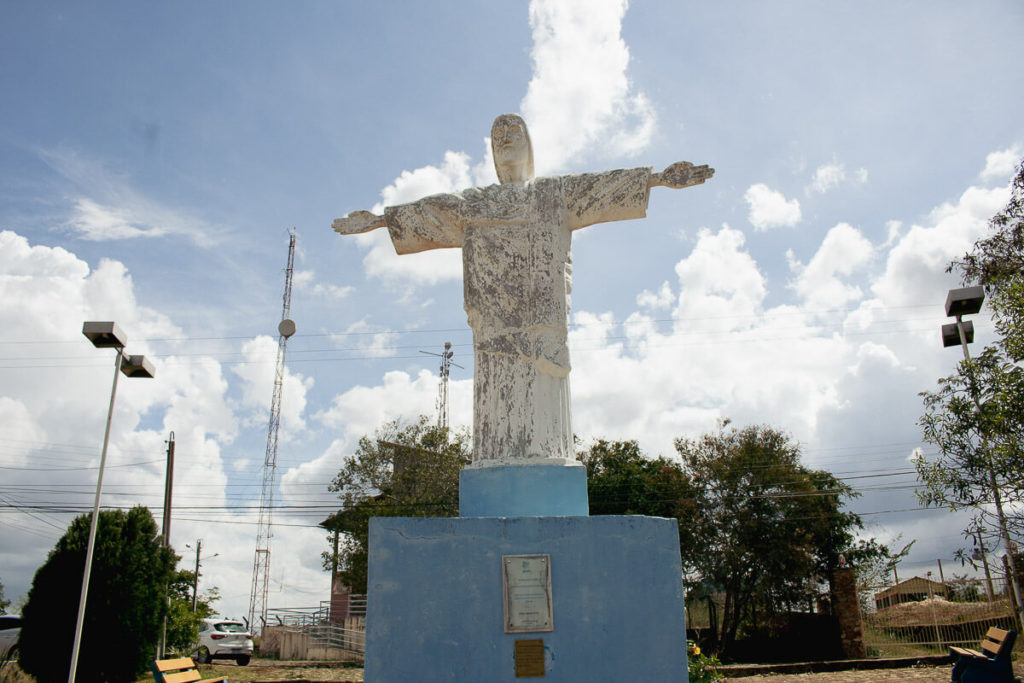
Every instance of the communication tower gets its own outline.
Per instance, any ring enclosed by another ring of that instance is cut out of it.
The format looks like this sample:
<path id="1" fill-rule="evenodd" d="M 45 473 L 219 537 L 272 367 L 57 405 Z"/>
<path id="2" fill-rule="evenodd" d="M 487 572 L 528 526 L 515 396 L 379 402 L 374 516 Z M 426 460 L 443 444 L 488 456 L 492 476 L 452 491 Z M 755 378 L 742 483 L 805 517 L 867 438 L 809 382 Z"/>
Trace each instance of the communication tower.
<path id="1" fill-rule="evenodd" d="M 253 633 L 259 632 L 266 623 L 270 564 L 270 548 L 274 490 L 275 489 L 281 401 L 287 341 L 296 331 L 295 323 L 289 318 L 295 246 L 296 238 L 294 228 L 290 235 L 283 302 L 282 318 L 278 328 L 279 336 L 275 370 L 275 377 L 268 429 L 258 527 L 248 619 L 250 628 Z"/>
<path id="2" fill-rule="evenodd" d="M 438 426 L 445 428 L 449 427 L 448 410 L 449 406 L 448 387 L 451 366 L 462 367 L 451 360 L 454 355 L 451 342 L 446 341 L 444 345 L 444 349 L 442 353 L 438 354 L 432 352 L 422 351 L 420 352 L 436 356 L 441 357 L 439 392 L 437 401 L 438 421 Z"/>

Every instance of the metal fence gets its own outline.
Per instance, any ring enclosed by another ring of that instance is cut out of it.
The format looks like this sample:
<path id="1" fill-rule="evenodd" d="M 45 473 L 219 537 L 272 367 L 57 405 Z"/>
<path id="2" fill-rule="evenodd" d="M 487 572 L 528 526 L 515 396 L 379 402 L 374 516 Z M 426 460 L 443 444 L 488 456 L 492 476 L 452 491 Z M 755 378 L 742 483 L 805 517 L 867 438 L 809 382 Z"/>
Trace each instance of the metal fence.
<path id="1" fill-rule="evenodd" d="M 342 606 L 335 602 L 332 609 L 331 601 L 322 601 L 318 607 L 300 608 L 281 608 L 268 610 L 268 625 L 287 633 L 300 634 L 304 636 L 305 648 L 310 649 L 338 650 L 363 655 L 365 650 L 366 595 L 349 595 Z"/>
<path id="2" fill-rule="evenodd" d="M 962 579 L 938 582 L 925 578 L 913 577 L 899 583 L 862 588 L 860 593 L 864 642 L 870 657 L 897 657 L 947 653 L 950 646 L 977 648 L 987 630 L 993 626 L 1018 629 L 1011 590 L 1005 579 Z"/>

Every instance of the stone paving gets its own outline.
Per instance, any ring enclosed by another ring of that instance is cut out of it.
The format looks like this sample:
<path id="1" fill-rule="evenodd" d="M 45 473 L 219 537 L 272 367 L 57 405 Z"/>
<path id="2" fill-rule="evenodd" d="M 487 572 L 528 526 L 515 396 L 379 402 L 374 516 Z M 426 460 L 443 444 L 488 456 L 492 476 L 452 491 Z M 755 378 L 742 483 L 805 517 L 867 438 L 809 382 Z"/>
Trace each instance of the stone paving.
<path id="1" fill-rule="evenodd" d="M 766 674 L 726 679 L 727 683 L 734 680 L 738 683 L 762 682 L 767 683 L 896 683 L 904 681 L 911 681 L 933 683 L 947 683 L 950 679 L 952 665 L 935 667 L 927 666 L 895 669 L 857 670 L 833 672 L 791 674 Z M 1013 668 L 1017 678 L 1024 676 L 1024 666 L 1017 664 Z"/>
<path id="2" fill-rule="evenodd" d="M 943 667 L 927 667 L 900 669 L 872 670 L 860 670 L 833 672 L 793 674 L 764 674 L 725 680 L 740 683 L 760 681 L 775 683 L 892 683 L 904 681 L 918 681 L 932 683 L 947 683 L 950 679 L 951 666 Z"/>

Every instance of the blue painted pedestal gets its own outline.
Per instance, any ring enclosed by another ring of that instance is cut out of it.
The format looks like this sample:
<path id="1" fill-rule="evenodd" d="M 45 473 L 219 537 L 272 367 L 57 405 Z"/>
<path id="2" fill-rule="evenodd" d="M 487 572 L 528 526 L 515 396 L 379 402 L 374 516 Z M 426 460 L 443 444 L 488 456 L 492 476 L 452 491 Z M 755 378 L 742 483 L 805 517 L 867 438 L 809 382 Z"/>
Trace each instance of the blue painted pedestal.
<path id="1" fill-rule="evenodd" d="M 545 680 L 556 682 L 686 683 L 685 619 L 677 520 L 637 516 L 574 516 L 546 516 L 534 508 L 519 510 L 519 516 L 496 517 L 483 489 L 499 486 L 505 493 L 531 478 L 543 490 L 546 474 L 524 471 L 500 474 L 497 467 L 473 470 L 461 480 L 463 513 L 468 493 L 476 502 L 469 506 L 481 516 L 453 518 L 373 518 L 370 523 L 367 634 L 365 673 L 367 683 L 516 682 L 514 641 L 525 639 L 544 640 Z M 533 633 L 504 633 L 502 555 L 550 554 L 554 631 Z M 561 495 L 578 505 L 579 472 L 547 473 L 573 480 Z M 518 506 L 522 497 L 503 498 Z M 543 511 L 550 504 L 536 498 Z"/>

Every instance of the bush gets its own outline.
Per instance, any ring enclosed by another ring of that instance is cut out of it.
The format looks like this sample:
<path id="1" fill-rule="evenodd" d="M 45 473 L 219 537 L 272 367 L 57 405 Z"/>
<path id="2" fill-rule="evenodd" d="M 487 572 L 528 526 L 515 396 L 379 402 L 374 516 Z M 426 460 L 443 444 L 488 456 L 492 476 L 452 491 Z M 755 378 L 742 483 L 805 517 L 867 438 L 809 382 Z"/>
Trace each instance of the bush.
<path id="1" fill-rule="evenodd" d="M 688 667 L 689 679 L 690 683 L 710 683 L 715 681 L 724 679 L 724 675 L 718 673 L 717 668 L 721 663 L 716 657 L 705 655 L 701 652 L 700 648 L 692 641 L 688 641 L 687 645 Z"/>
<path id="2" fill-rule="evenodd" d="M 127 512 L 113 510 L 100 513 L 81 643 L 76 673 L 79 680 L 104 681 L 108 683 L 130 683 L 146 670 L 154 655 L 166 608 L 167 589 L 177 558 L 171 550 L 163 546 L 151 513 L 147 508 L 137 507 Z M 23 613 L 19 662 L 23 670 L 41 681 L 60 681 L 68 678 L 91 516 L 83 515 L 74 520 L 35 575 Z"/>

